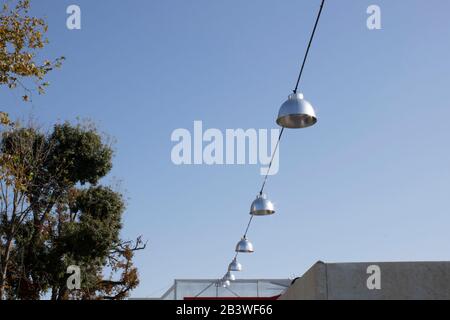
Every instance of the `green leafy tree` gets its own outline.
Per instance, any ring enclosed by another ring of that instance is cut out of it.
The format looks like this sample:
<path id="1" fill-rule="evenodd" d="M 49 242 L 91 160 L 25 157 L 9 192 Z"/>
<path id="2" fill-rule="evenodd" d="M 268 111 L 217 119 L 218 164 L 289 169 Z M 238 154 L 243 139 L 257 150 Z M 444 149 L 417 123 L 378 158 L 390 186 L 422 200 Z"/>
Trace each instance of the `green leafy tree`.
<path id="1" fill-rule="evenodd" d="M 120 237 L 122 215 L 125 205 L 122 195 L 108 186 L 99 185 L 99 180 L 111 170 L 112 150 L 93 127 L 75 126 L 66 123 L 55 125 L 51 133 L 45 134 L 34 128 L 13 128 L 3 133 L 0 145 L 0 272 L 0 299 L 39 299 L 46 293 L 51 293 L 51 299 L 124 299 L 139 283 L 137 270 L 133 265 L 132 259 L 135 251 L 145 249 L 145 244 L 140 237 L 133 241 L 123 241 Z M 81 267 L 81 290 L 70 291 L 67 286 L 67 268 L 70 264 Z M 105 275 L 105 269 L 112 271 Z"/>

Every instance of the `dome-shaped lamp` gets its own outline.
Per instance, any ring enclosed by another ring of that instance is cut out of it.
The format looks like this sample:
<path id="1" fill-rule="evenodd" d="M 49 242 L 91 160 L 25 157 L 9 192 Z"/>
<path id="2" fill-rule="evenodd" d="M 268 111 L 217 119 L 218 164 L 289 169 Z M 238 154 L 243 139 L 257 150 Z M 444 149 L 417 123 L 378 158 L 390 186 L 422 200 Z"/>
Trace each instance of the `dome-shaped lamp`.
<path id="1" fill-rule="evenodd" d="M 222 287 L 223 287 L 225 288 L 230 286 L 231 284 L 232 283 L 228 280 L 223 280 L 221 283 Z"/>
<path id="2" fill-rule="evenodd" d="M 226 280 L 231 281 L 235 281 L 235 277 L 234 274 L 233 274 L 229 271 L 225 274 L 224 278 L 225 282 Z"/>
<path id="3" fill-rule="evenodd" d="M 233 271 L 238 272 L 242 270 L 242 265 L 238 262 L 237 261 L 235 257 L 232 262 L 229 264 L 228 271 Z"/>
<path id="4" fill-rule="evenodd" d="M 271 215 L 275 213 L 275 211 L 273 203 L 269 200 L 267 198 L 265 194 L 259 194 L 255 200 L 253 202 L 251 206 L 250 213 L 251 214 L 256 216 L 260 216 Z"/>
<path id="5" fill-rule="evenodd" d="M 294 93 L 289 96 L 287 101 L 283 103 L 279 111 L 278 117 L 276 123 L 282 127 L 287 128 L 305 128 L 313 125 L 317 122 L 317 118 L 314 110 L 311 104 L 303 98 L 303 94 L 299 93 Z"/>
<path id="6" fill-rule="evenodd" d="M 254 251 L 254 249 L 252 243 L 245 237 L 243 237 L 238 243 L 235 250 L 236 252 L 245 253 L 253 253 Z"/>

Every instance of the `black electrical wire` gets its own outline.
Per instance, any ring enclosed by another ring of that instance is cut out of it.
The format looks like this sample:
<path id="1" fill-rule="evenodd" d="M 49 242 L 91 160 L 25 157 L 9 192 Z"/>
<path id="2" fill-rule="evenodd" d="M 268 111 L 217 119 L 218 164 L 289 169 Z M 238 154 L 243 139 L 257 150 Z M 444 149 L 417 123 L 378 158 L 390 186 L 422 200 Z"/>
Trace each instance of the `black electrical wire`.
<path id="1" fill-rule="evenodd" d="M 254 216 L 252 214 L 250 218 L 244 234 L 244 238 L 246 238 L 248 231 Z"/>
<path id="2" fill-rule="evenodd" d="M 309 52 L 317 27 L 318 23 L 320 19 L 323 8 L 325 1 L 326 0 L 322 0 L 321 6 L 320 7 L 319 12 L 317 16 L 315 24 L 311 35 L 307 48 L 303 61 L 298 78 L 296 84 L 296 85 L 293 91 L 295 93 L 297 93 L 298 88 L 303 72 L 305 65 Z"/>
<path id="3" fill-rule="evenodd" d="M 270 170 L 275 156 L 281 139 L 284 131 L 284 127 L 283 127 L 280 132 L 278 139 L 278 140 L 274 149 L 272 156 L 267 172 L 263 181 L 262 187 L 261 187 L 260 191 L 260 195 L 262 195 L 267 181 L 268 175 L 270 174 Z"/>
<path id="4" fill-rule="evenodd" d="M 304 57 L 296 84 L 293 92 L 296 93 L 298 89 L 303 72 L 307 59 L 316 30 L 324 7 L 325 0 L 322 0 L 320 7 L 314 26 L 307 48 Z M 269 175 L 271 167 L 282 137 L 285 128 L 283 127 L 280 132 L 280 134 L 274 150 L 272 156 L 267 172 L 264 178 L 262 186 L 260 190 L 259 194 L 262 195 Z M 244 238 L 246 238 L 250 226 L 253 219 L 253 215 L 251 215 L 247 226 L 244 234 Z M 237 251 L 234 257 L 235 258 L 239 255 Z"/>
<path id="5" fill-rule="evenodd" d="M 300 71 L 297 80 L 296 85 L 293 91 L 295 93 L 297 93 L 298 88 L 303 72 L 307 59 L 311 46 L 312 42 L 314 38 L 317 27 L 322 13 L 325 1 L 326 0 L 322 0 L 320 7 L 314 26 L 304 57 Z M 279 144 L 284 131 L 284 126 L 281 131 L 275 148 L 269 166 L 267 173 L 265 177 L 260 191 L 260 195 L 262 195 L 267 181 L 268 176 L 270 173 L 270 169 Z"/>

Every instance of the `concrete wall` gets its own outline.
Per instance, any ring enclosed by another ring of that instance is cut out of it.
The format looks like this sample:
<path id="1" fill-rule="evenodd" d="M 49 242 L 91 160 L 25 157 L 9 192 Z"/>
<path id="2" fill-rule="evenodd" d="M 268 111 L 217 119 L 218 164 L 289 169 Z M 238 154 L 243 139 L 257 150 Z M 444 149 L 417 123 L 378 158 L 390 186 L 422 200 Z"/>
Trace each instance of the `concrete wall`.
<path id="1" fill-rule="evenodd" d="M 327 298 L 326 279 L 325 275 L 326 273 L 326 266 L 323 262 L 318 262 L 310 268 L 302 277 L 297 279 L 287 290 L 279 299 L 282 300 L 315 300 L 319 299 L 322 300 Z"/>
<path id="2" fill-rule="evenodd" d="M 285 292 L 279 299 L 284 300 L 327 299 L 333 300 L 348 299 L 380 300 L 389 299 L 403 299 L 407 300 L 416 299 L 450 299 L 450 262 L 381 262 L 359 263 L 327 263 L 319 262 L 314 265 Z"/>

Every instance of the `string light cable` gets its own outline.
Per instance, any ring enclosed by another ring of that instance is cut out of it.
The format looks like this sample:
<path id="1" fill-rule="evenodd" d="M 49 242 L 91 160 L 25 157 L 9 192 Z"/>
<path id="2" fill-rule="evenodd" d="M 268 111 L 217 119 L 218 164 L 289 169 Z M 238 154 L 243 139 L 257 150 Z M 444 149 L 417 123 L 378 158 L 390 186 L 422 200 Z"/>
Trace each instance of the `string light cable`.
<path id="1" fill-rule="evenodd" d="M 240 253 L 249 252 L 253 252 L 253 247 L 247 239 L 247 235 L 255 215 L 266 215 L 274 213 L 274 209 L 271 210 L 266 208 L 261 214 L 253 214 L 252 212 L 241 241 L 238 243 L 234 257 L 227 270 L 226 274 L 216 282 L 218 286 L 228 287 L 230 280 L 234 280 L 234 275 L 231 274 L 232 271 L 241 271 L 241 266 L 236 260 L 239 254 Z M 294 95 L 297 95 L 297 93 L 303 73 L 315 34 L 321 17 L 325 2 L 325 0 L 322 0 L 320 6 L 309 41 L 302 62 L 295 86 L 293 90 Z M 270 163 L 266 173 L 264 177 L 263 182 L 256 201 L 267 205 L 269 202 L 264 197 L 264 192 L 273 162 L 284 132 L 285 126 L 282 126 L 277 142 L 273 151 Z M 294 127 L 297 128 L 305 127 L 315 123 L 306 125 L 304 124 Z M 196 295 L 198 296 L 208 289 L 212 284 Z M 302 94 L 300 99 L 303 99 Z M 241 249 L 240 245 L 244 246 Z M 253 203 L 252 208 L 253 210 Z"/>

